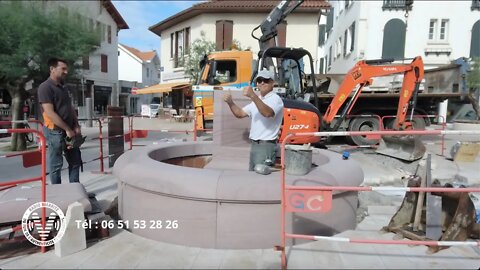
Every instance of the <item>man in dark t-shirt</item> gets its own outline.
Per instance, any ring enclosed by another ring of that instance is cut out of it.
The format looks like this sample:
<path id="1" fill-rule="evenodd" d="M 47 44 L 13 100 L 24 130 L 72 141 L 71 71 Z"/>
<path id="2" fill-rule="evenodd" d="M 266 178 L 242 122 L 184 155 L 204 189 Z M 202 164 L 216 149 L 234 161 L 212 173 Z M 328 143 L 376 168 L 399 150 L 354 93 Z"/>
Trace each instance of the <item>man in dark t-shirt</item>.
<path id="1" fill-rule="evenodd" d="M 66 146 L 65 137 L 71 138 L 81 134 L 81 131 L 76 114 L 71 101 L 68 90 L 65 85 L 65 79 L 68 72 L 68 67 L 65 60 L 56 58 L 51 58 L 48 62 L 50 73 L 49 78 L 41 84 L 38 89 L 38 99 L 42 109 L 44 122 L 44 134 L 47 140 L 50 178 L 52 184 L 61 184 L 61 170 L 63 166 L 63 158 L 62 153 L 64 153 L 68 164 L 70 182 L 79 182 L 79 170 L 82 164 L 80 148 L 76 147 Z"/>

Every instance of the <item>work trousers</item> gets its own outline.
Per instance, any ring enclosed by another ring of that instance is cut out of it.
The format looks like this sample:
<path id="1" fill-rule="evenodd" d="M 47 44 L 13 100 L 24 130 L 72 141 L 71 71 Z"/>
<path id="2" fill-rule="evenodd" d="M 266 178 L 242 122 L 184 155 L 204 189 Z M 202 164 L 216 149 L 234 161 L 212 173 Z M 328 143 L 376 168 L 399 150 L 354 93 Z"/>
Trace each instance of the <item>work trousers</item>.
<path id="1" fill-rule="evenodd" d="M 78 147 L 70 149 L 66 149 L 65 140 L 66 134 L 64 131 L 55 129 L 50 129 L 44 126 L 43 131 L 47 141 L 47 153 L 49 164 L 49 169 L 50 179 L 52 184 L 61 184 L 61 172 L 63 165 L 63 153 L 68 164 L 69 179 L 70 183 L 79 182 L 79 173 L 82 162 L 80 149 Z"/>
<path id="2" fill-rule="evenodd" d="M 265 160 L 269 160 L 274 163 L 275 163 L 277 151 L 277 144 L 276 142 L 268 141 L 252 141 L 251 144 L 250 156 L 249 167 L 249 171 L 253 171 L 256 164 L 265 164 Z"/>

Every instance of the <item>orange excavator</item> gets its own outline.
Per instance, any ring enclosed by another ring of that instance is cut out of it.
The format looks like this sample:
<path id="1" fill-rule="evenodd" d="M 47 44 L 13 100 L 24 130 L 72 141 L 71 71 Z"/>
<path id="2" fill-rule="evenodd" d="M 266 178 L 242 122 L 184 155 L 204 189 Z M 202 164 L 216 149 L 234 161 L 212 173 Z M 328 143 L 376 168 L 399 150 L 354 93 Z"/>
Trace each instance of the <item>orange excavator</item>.
<path id="1" fill-rule="evenodd" d="M 399 97 L 396 116 L 392 126 L 393 130 L 403 130 L 414 129 L 414 111 L 420 84 L 424 75 L 424 65 L 421 57 L 417 56 L 408 64 L 392 64 L 395 59 L 385 59 L 360 61 L 349 71 L 328 108 L 323 118 L 323 126 L 329 128 L 331 123 L 336 119 L 335 123 L 331 129 L 336 130 L 350 112 L 364 87 L 372 84 L 372 78 L 396 74 L 403 74 L 403 82 Z M 408 161 L 412 161 L 422 158 L 426 149 L 417 136 L 385 136 L 380 140 L 380 144 L 376 152 Z M 343 107 L 342 113 L 336 118 L 338 110 Z M 348 103 L 344 106 L 345 101 L 350 98 Z"/>
<path id="2" fill-rule="evenodd" d="M 372 84 L 373 78 L 396 74 L 403 74 L 403 82 L 398 103 L 396 117 L 392 128 L 396 130 L 405 130 L 414 128 L 412 124 L 413 121 L 415 105 L 420 84 L 424 75 L 424 67 L 422 58 L 419 56 L 412 59 L 412 62 L 408 64 L 394 64 L 395 59 L 363 60 L 358 62 L 346 75 L 336 94 L 325 113 L 321 118 L 320 131 L 336 131 L 354 106 L 364 87 Z M 385 136 L 381 139 L 377 152 L 378 153 L 409 161 L 413 161 L 421 158 L 425 152 L 425 147 L 417 137 L 411 136 Z M 295 110 L 288 110 L 289 105 L 285 102 L 284 122 L 281 139 L 289 133 L 298 132 L 315 132 L 318 127 L 314 125 L 295 125 L 287 124 L 289 120 L 294 119 L 298 123 L 309 123 L 313 119 L 318 118 L 318 113 L 313 110 L 304 111 L 300 108 Z M 309 137 L 311 144 L 318 141 L 318 137 Z M 341 108 L 342 110 L 341 115 L 336 115 Z M 305 138 L 301 143 L 306 143 Z M 314 93 L 314 100 L 316 97 L 316 93 Z"/>

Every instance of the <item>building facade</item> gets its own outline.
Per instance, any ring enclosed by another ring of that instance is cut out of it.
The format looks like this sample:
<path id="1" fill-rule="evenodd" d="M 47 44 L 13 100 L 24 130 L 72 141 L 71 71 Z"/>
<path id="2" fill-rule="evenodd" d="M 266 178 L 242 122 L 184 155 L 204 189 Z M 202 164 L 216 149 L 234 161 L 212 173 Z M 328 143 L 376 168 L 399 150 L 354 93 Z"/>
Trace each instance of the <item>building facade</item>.
<path id="1" fill-rule="evenodd" d="M 276 6 L 280 1 L 235 1 L 225 0 L 223 1 L 211 1 L 197 4 L 148 28 L 161 37 L 161 57 L 162 83 L 171 82 L 180 82 L 189 80 L 179 60 L 185 55 L 194 40 L 201 38 L 201 32 L 205 33 L 205 39 L 216 43 L 216 50 L 228 50 L 235 41 L 239 42 L 243 49 L 249 49 L 257 55 L 259 48 L 258 41 L 251 37 L 252 30 L 259 25 Z M 317 61 L 318 33 L 320 10 L 330 7 L 325 1 L 317 1 L 307 0 L 287 17 L 284 22 L 277 27 L 278 33 L 278 42 L 280 46 L 297 47 L 302 47 L 310 51 L 315 62 Z M 253 35 L 259 37 L 262 33 L 258 29 Z"/>
<path id="2" fill-rule="evenodd" d="M 398 59 L 421 56 L 427 69 L 447 64 L 460 57 L 469 57 L 480 56 L 480 0 L 460 1 L 419 1 L 403 0 L 361 1 L 343 0 L 330 2 L 331 10 L 320 21 L 320 35 L 318 54 L 323 58 L 319 73 L 345 74 L 358 60 L 369 59 L 392 58 Z"/>
<path id="3" fill-rule="evenodd" d="M 160 82 L 160 61 L 157 53 L 154 49 L 153 51 L 142 52 L 137 49 L 122 44 L 118 44 L 118 73 L 120 90 L 119 101 L 119 106 L 125 108 L 125 114 L 136 114 L 140 113 L 141 104 L 149 104 L 151 100 L 144 100 L 142 95 L 132 95 L 131 92 L 132 88 L 139 88 L 139 89 L 157 84 Z"/>

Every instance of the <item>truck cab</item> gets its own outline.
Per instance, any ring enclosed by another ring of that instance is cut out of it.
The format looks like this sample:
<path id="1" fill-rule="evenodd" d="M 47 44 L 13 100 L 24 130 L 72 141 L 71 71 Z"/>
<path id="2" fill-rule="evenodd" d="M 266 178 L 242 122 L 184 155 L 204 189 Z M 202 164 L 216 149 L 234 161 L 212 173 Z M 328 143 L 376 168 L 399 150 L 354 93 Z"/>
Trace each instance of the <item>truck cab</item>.
<path id="1" fill-rule="evenodd" d="M 197 119 L 197 129 L 200 130 L 210 128 L 213 121 L 213 90 L 240 90 L 249 84 L 252 72 L 253 54 L 251 51 L 244 51 L 232 50 L 230 51 L 220 51 L 209 54 L 202 62 L 202 70 L 198 82 L 192 86 L 193 94 L 193 103 L 195 107 Z"/>

